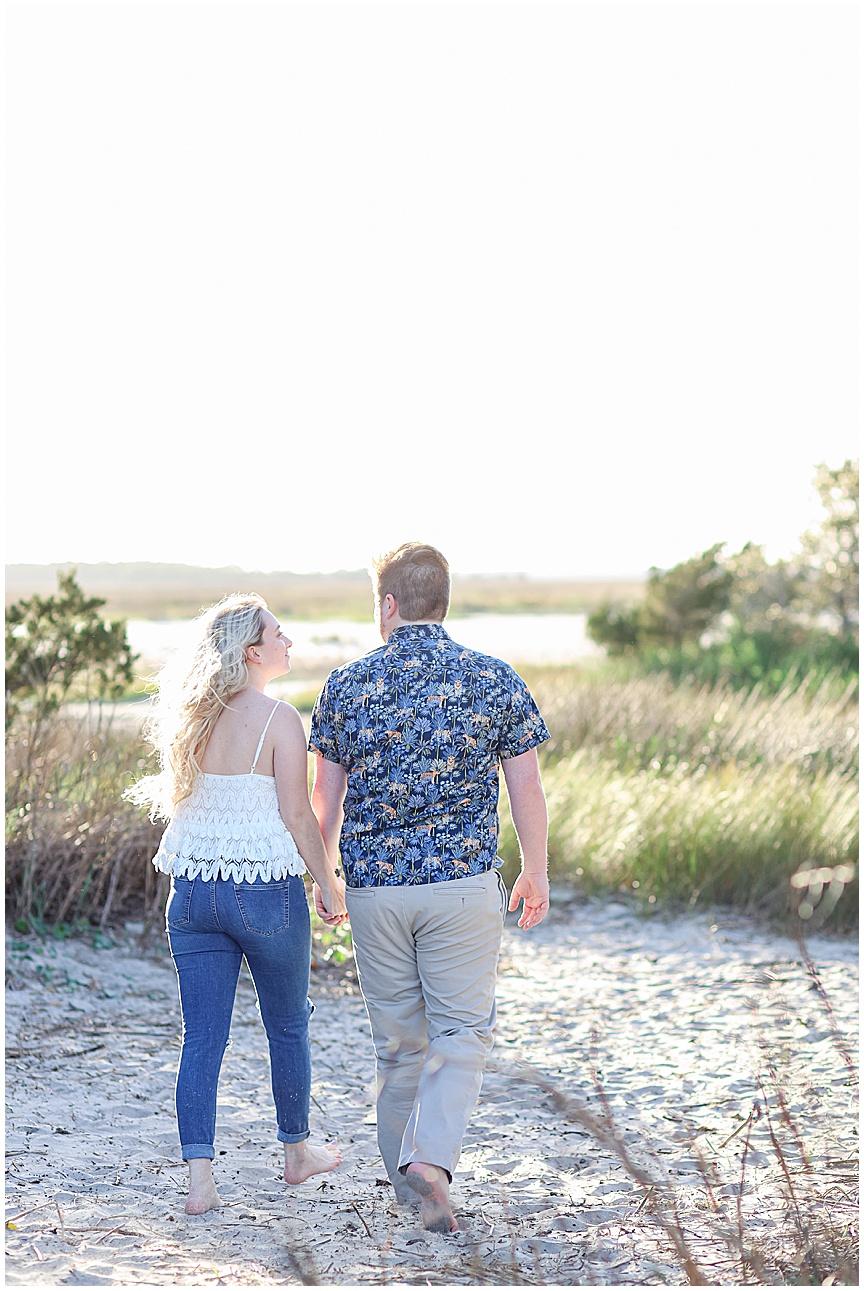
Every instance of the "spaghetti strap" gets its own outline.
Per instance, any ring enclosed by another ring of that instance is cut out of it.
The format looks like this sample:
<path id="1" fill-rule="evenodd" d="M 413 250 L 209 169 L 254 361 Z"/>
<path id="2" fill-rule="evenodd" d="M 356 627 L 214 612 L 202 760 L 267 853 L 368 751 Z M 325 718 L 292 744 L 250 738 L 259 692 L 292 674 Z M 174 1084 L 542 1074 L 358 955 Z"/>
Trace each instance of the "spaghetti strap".
<path id="1" fill-rule="evenodd" d="M 251 769 L 249 774 L 254 774 L 267 731 L 274 715 L 281 702 L 277 700 L 267 720 L 258 743 Z"/>

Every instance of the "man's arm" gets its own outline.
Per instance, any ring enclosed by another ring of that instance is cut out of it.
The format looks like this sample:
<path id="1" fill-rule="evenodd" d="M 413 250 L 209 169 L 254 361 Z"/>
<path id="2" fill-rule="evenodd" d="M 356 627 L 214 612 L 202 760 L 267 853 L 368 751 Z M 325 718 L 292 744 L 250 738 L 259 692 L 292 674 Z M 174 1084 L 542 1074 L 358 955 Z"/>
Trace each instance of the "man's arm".
<path id="1" fill-rule="evenodd" d="M 317 819 L 327 853 L 334 870 L 339 864 L 339 841 L 342 819 L 342 808 L 347 788 L 347 773 L 341 765 L 330 761 L 316 753 L 313 789 L 311 796 L 312 809 Z M 315 908 L 321 917 L 325 917 L 320 900 L 320 890 L 317 883 L 314 887 Z"/>
<path id="2" fill-rule="evenodd" d="M 547 873 L 547 845 L 548 823 L 546 801 L 541 780 L 536 748 L 514 757 L 502 759 L 502 766 L 507 787 L 513 821 L 520 847 L 522 870 L 513 887 L 508 909 L 513 912 L 523 900 L 523 910 L 518 922 L 520 927 L 528 928 L 536 926 L 549 911 L 549 887 Z"/>

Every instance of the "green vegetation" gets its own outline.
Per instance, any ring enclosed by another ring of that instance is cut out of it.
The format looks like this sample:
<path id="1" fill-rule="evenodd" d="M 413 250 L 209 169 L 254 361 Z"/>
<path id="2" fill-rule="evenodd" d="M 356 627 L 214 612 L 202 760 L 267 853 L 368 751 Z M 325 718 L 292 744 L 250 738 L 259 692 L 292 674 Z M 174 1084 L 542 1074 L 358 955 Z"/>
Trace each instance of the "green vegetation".
<path id="1" fill-rule="evenodd" d="M 100 597 L 86 597 L 73 572 L 58 574 L 58 594 L 47 598 L 36 594 L 6 608 L 6 729 L 15 721 L 26 701 L 32 740 L 37 739 L 40 727 L 69 699 L 116 698 L 132 683 L 135 658 L 130 650 L 124 621 L 106 621 L 99 612 L 106 603 Z"/>
<path id="2" fill-rule="evenodd" d="M 550 862 L 553 875 L 573 877 L 592 890 L 624 889 L 649 905 L 667 901 L 729 903 L 772 918 L 794 913 L 793 924 L 848 926 L 857 922 L 857 863 L 858 463 L 847 461 L 838 470 L 820 466 L 815 482 L 824 508 L 822 524 L 803 536 L 796 558 L 771 564 L 753 543 L 726 559 L 720 543 L 669 570 L 653 569 L 638 602 L 605 604 L 589 616 L 588 633 L 607 649 L 608 659 L 601 667 L 565 670 L 524 670 L 555 736 L 543 755 L 550 810 Z M 511 870 L 516 863 L 515 837 L 508 826 L 502 845 Z"/>
<path id="3" fill-rule="evenodd" d="M 813 690 L 794 685 L 774 695 L 740 691 L 728 684 L 674 683 L 668 676 L 630 674 L 619 663 L 592 667 L 547 667 L 522 670 L 547 718 L 553 738 L 541 751 L 550 811 L 550 868 L 552 876 L 595 892 L 626 890 L 645 905 L 726 903 L 762 916 L 778 917 L 809 903 L 808 924 L 847 927 L 857 921 L 857 716 L 855 687 L 829 679 Z M 28 745 L 13 734 L 6 747 L 11 802 L 7 816 L 7 880 L 11 917 L 48 927 L 144 918 L 156 927 L 161 918 L 165 883 L 149 864 L 161 830 L 120 799 L 122 790 L 147 768 L 138 730 L 112 725 L 95 704 L 84 717 L 55 713 L 26 779 L 19 773 Z M 518 852 L 503 793 L 502 853 L 510 881 L 518 870 Z M 351 943 L 324 936 L 315 954 L 320 961 L 337 962 Z"/>
<path id="4" fill-rule="evenodd" d="M 594 891 L 626 891 L 645 904 L 719 902 L 774 918 L 794 913 L 793 925 L 848 927 L 857 922 L 857 463 L 836 470 L 821 469 L 818 482 L 827 514 L 819 529 L 804 537 L 796 562 L 769 564 L 753 545 L 725 561 L 719 544 L 669 571 L 653 570 L 640 600 L 606 605 L 590 616 L 592 631 L 611 657 L 591 665 L 522 669 L 554 736 L 541 752 L 550 810 L 550 873 Z M 122 791 L 147 765 L 139 732 L 107 721 L 100 701 L 130 686 L 132 663 L 123 622 L 103 623 L 100 598 L 86 598 L 71 574 L 61 574 L 57 597 L 32 596 L 7 610 L 7 892 L 11 916 L 23 923 L 68 927 L 127 918 L 158 920 L 165 893 L 150 864 L 160 831 L 121 799 Z M 546 608 L 560 608 L 563 585 L 505 580 L 515 596 L 546 597 Z M 517 845 L 505 808 L 502 851 L 511 880 L 518 865 Z M 360 574 L 336 577 L 330 590 L 350 584 L 368 616 L 369 582 Z M 501 583 L 466 580 L 475 608 L 501 594 Z M 331 937 L 318 947 L 323 960 L 338 958 L 344 951 Z M 454 611 L 466 613 L 469 603 L 454 597 Z M 74 717 L 72 699 L 85 700 Z"/>
<path id="5" fill-rule="evenodd" d="M 550 814 L 550 872 L 554 878 L 576 881 L 590 891 L 626 890 L 645 904 L 717 902 L 773 918 L 798 910 L 810 922 L 848 927 L 857 921 L 857 687 L 830 677 L 814 690 L 791 684 L 778 693 L 743 692 L 726 681 L 708 685 L 609 666 L 522 669 L 554 737 L 540 752 Z M 502 850 L 510 880 L 518 870 L 518 847 L 509 819 L 503 829 Z"/>
<path id="6" fill-rule="evenodd" d="M 825 512 L 820 527 L 802 536 L 799 552 L 793 560 L 768 563 L 761 548 L 749 543 L 737 554 L 724 558 L 724 544 L 717 544 L 668 570 L 652 568 L 641 601 L 607 601 L 589 615 L 588 634 L 612 656 L 636 659 L 645 671 L 665 671 L 677 678 L 691 676 L 711 682 L 725 677 L 735 685 L 782 689 L 792 673 L 809 681 L 835 671 L 858 672 L 858 462 L 847 461 L 838 469 L 820 466 L 815 482 Z"/>
<path id="7" fill-rule="evenodd" d="M 85 595 L 72 572 L 59 574 L 56 596 L 34 595 L 7 608 L 6 624 L 7 895 L 13 918 L 36 926 L 45 919 L 62 932 L 97 913 L 102 926 L 126 903 L 151 895 L 153 881 L 136 862 L 154 840 L 156 830 L 123 804 L 118 794 L 133 768 L 142 766 L 140 739 L 117 741 L 104 717 L 103 700 L 112 700 L 131 686 L 135 659 L 130 650 L 124 621 L 105 622 L 101 614 L 105 601 Z M 76 707 L 84 718 L 71 715 Z"/>

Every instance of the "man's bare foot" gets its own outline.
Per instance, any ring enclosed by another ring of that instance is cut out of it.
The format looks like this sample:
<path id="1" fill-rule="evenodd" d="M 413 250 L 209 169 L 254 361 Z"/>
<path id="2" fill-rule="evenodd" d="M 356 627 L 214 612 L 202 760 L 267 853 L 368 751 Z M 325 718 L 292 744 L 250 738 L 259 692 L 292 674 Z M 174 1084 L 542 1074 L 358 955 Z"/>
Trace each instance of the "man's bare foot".
<path id="1" fill-rule="evenodd" d="M 421 1221 L 427 1230 L 440 1233 L 445 1233 L 458 1231 L 458 1225 L 449 1202 L 449 1180 L 446 1171 L 437 1166 L 420 1162 L 413 1162 L 407 1167 L 406 1180 L 411 1188 L 421 1196 Z"/>
<path id="2" fill-rule="evenodd" d="M 286 1183 L 298 1185 L 315 1174 L 333 1171 L 341 1162 L 341 1154 L 337 1144 L 327 1145 L 322 1147 L 310 1145 L 308 1139 L 297 1143 L 283 1145 L 285 1152 L 285 1167 L 283 1176 Z"/>
<path id="3" fill-rule="evenodd" d="M 212 1176 L 212 1168 L 209 1159 L 197 1158 L 188 1162 L 190 1174 L 189 1190 L 184 1209 L 186 1214 L 191 1215 L 203 1214 L 212 1209 L 219 1207 L 222 1203 Z"/>

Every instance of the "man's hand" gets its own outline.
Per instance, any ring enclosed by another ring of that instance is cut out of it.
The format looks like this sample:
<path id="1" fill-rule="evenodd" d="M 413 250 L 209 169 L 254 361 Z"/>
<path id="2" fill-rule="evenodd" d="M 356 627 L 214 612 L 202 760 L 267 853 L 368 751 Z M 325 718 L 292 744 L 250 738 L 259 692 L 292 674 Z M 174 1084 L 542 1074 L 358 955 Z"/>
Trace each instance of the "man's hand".
<path id="1" fill-rule="evenodd" d="M 516 881 L 512 890 L 508 908 L 511 913 L 518 908 L 521 899 L 524 903 L 518 926 L 527 929 L 538 925 L 549 911 L 549 888 L 548 877 L 544 874 L 528 874 L 522 871 Z"/>
<path id="2" fill-rule="evenodd" d="M 511 913 L 517 909 L 521 898 L 524 904 L 518 926 L 526 929 L 538 925 L 549 911 L 549 887 L 547 873 L 547 808 L 540 775 L 537 751 L 533 749 L 525 753 L 501 760 L 509 797 L 513 822 L 519 842 L 523 868 L 513 888 L 509 905 Z"/>

